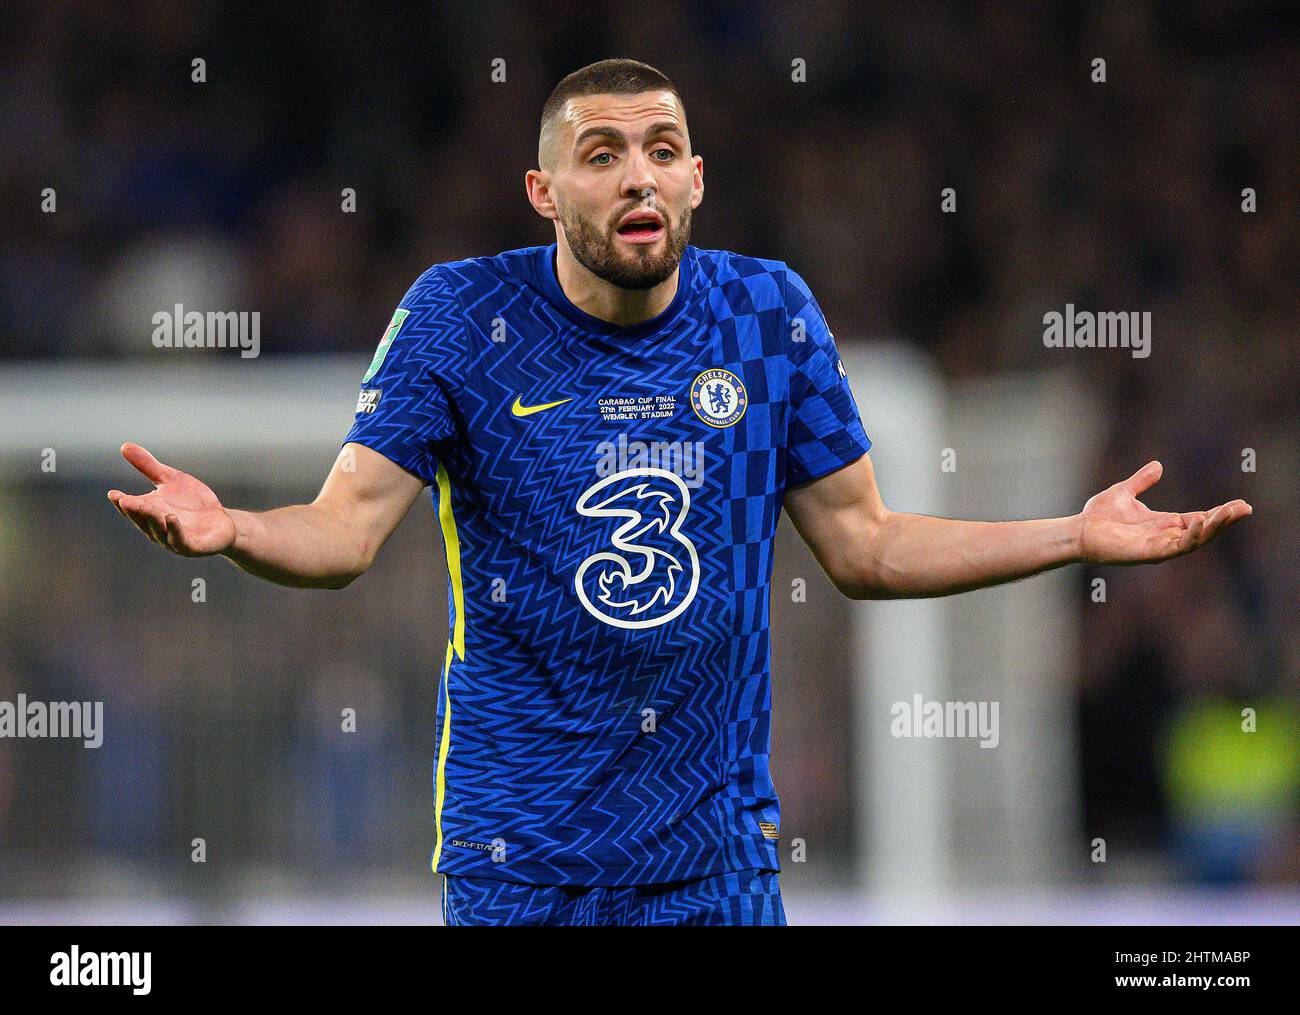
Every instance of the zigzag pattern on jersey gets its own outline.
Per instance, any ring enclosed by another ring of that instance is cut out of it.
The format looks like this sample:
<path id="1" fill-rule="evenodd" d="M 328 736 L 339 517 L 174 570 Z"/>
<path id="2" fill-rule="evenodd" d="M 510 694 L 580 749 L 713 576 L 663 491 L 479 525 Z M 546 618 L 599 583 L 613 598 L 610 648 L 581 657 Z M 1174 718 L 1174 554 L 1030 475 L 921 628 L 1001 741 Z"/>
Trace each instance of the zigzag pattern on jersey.
<path id="1" fill-rule="evenodd" d="M 536 884 L 645 885 L 777 867 L 776 842 L 761 835 L 758 822 L 780 823 L 770 771 L 769 604 L 773 541 L 785 484 L 838 468 L 869 447 L 835 358 L 833 341 L 805 284 L 780 262 L 687 248 L 679 311 L 644 331 L 579 326 L 580 313 L 558 295 L 544 247 L 436 266 L 420 278 L 401 304 L 412 312 L 368 385 L 383 390 L 381 410 L 359 417 L 350 435 L 433 483 L 439 463 L 445 468 L 463 579 L 465 655 L 453 658 L 447 678 L 450 710 L 442 786 L 437 870 Z M 667 623 L 633 630 L 603 622 L 581 602 L 573 583 L 584 560 L 608 549 L 616 520 L 579 515 L 575 504 L 598 480 L 598 447 L 622 435 L 627 441 L 704 442 L 705 470 L 680 530 L 696 549 L 701 576 L 693 599 Z M 689 388 L 701 370 L 725 367 L 743 380 L 749 403 L 743 419 L 725 428 L 708 427 L 689 407 Z M 605 420 L 598 399 L 638 395 L 676 397 L 672 417 L 638 421 Z M 509 410 L 516 398 L 528 406 L 568 400 L 522 419 Z M 807 316 L 807 344 L 790 343 L 794 314 Z M 654 733 L 642 729 L 646 709 L 654 711 Z M 442 730 L 446 700 L 440 694 L 437 731 Z"/>
<path id="2" fill-rule="evenodd" d="M 453 727 L 445 820 L 456 824 L 472 842 L 476 834 L 505 841 L 515 860 L 547 864 L 557 854 L 565 861 L 550 872 L 559 881 L 591 877 L 615 863 L 645 882 L 675 879 L 715 851 L 723 816 L 709 799 L 723 788 L 721 719 L 728 680 L 731 624 L 722 459 L 706 463 L 704 488 L 692 491 L 688 533 L 696 546 L 702 572 L 698 593 L 673 624 L 632 632 L 606 625 L 574 605 L 573 576 L 584 557 L 607 542 L 609 527 L 573 511 L 574 491 L 599 480 L 595 448 L 623 431 L 628 440 L 691 441 L 700 435 L 685 416 L 656 421 L 652 432 L 638 433 L 636 423 L 608 424 L 594 408 L 599 397 L 680 392 L 680 377 L 697 363 L 708 333 L 697 316 L 685 315 L 649 347 L 620 347 L 615 341 L 589 337 L 585 347 L 568 341 L 577 331 L 542 298 L 480 273 L 458 273 L 455 285 L 470 318 L 486 326 L 469 340 L 464 424 L 480 446 L 498 449 L 470 463 L 472 482 L 454 488 L 466 575 L 468 659 L 454 670 L 450 689 L 460 728 Z M 566 397 L 574 401 L 523 420 L 504 410 L 516 396 L 529 405 Z M 499 807 L 503 770 L 518 808 Z M 492 342 L 486 324 L 506 320 L 506 342 Z M 537 387 L 534 379 L 571 378 L 564 390 Z M 507 603 L 492 602 L 491 582 L 503 580 Z M 529 344 L 513 335 L 556 334 L 554 341 Z M 654 733 L 642 732 L 643 709 L 654 709 Z M 530 512 L 530 505 L 557 503 L 567 511 Z M 526 598 L 510 598 L 509 589 L 529 590 Z M 599 362 L 599 370 L 585 370 L 582 358 Z M 474 815 L 492 815 L 490 826 Z"/>
<path id="3" fill-rule="evenodd" d="M 458 322 L 460 314 L 455 294 L 441 280 L 436 266 L 419 277 L 400 304 L 411 310 L 375 374 L 362 386 L 381 391 L 380 412 L 358 417 L 346 440 L 359 440 L 432 485 L 436 482 L 437 461 L 432 451 L 441 442 L 452 440 L 456 432 L 454 414 L 455 392 L 449 389 L 449 380 L 458 374 L 463 328 Z"/>
<path id="4" fill-rule="evenodd" d="M 776 872 L 746 871 L 650 888 L 630 887 L 571 889 L 562 887 L 526 885 L 486 878 L 447 876 L 443 888 L 443 915 L 447 926 L 785 926 L 786 920 Z"/>

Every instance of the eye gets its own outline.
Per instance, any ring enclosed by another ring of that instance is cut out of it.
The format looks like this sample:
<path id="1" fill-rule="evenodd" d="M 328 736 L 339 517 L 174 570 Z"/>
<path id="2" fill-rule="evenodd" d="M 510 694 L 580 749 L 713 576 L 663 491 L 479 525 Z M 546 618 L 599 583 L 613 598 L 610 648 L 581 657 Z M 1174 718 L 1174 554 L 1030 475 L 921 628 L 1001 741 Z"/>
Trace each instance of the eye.
<path id="1" fill-rule="evenodd" d="M 658 160 L 664 162 L 671 160 L 676 155 L 671 148 L 661 148 L 653 152 L 651 156 L 658 156 L 661 154 L 666 154 L 668 158 Z"/>
<path id="2" fill-rule="evenodd" d="M 613 154 L 609 152 L 601 152 L 588 161 L 592 163 L 603 165 L 608 165 L 610 162 L 597 162 L 597 160 L 607 158 L 611 160 L 613 159 Z"/>

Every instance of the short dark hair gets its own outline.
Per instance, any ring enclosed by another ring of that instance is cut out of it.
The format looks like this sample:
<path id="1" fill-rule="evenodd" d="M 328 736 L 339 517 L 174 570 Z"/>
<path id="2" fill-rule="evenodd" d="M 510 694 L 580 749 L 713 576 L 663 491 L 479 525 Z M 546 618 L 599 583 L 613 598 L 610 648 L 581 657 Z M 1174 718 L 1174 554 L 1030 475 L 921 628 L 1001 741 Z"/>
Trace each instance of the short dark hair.
<path id="1" fill-rule="evenodd" d="M 615 58 L 595 62 L 569 74 L 558 83 L 543 106 L 539 132 L 539 165 L 542 160 L 542 152 L 547 135 L 553 128 L 569 98 L 600 94 L 632 95 L 647 91 L 670 91 L 684 107 L 679 91 L 667 76 L 650 65 L 627 58 Z"/>

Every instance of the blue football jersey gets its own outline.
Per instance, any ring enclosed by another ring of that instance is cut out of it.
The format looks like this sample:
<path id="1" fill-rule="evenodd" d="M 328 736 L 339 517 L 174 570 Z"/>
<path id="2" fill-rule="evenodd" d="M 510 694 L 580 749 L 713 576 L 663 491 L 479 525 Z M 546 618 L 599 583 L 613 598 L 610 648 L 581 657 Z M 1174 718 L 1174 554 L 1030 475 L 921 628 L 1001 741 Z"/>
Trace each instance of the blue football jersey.
<path id="1" fill-rule="evenodd" d="M 674 301 L 655 319 L 623 328 L 588 315 L 568 300 L 556 279 L 555 244 L 432 266 L 401 301 L 362 382 L 355 422 L 346 439 L 372 448 L 431 485 L 448 563 L 450 635 L 439 679 L 434 780 L 434 871 L 548 885 L 617 886 L 663 883 L 747 870 L 778 870 L 779 803 L 770 774 L 770 589 L 775 535 L 785 487 L 818 478 L 859 458 L 870 446 L 823 314 L 804 281 L 782 262 L 687 246 Z"/>

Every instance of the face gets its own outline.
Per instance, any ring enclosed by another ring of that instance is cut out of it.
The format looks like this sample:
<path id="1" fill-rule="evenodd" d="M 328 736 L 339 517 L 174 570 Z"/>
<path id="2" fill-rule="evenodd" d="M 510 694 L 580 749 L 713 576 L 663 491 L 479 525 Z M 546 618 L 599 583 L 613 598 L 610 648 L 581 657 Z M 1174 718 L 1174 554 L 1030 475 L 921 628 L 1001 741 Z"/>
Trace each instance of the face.
<path id="1" fill-rule="evenodd" d="M 594 95 L 569 100 L 561 130 L 556 133 L 549 156 L 553 168 L 530 175 L 529 192 L 537 211 L 558 221 L 574 258 L 592 273 L 618 287 L 633 290 L 651 289 L 674 273 L 690 238 L 691 213 L 703 197 L 702 160 L 691 154 L 683 111 L 672 92 L 648 92 L 630 96 Z"/>

